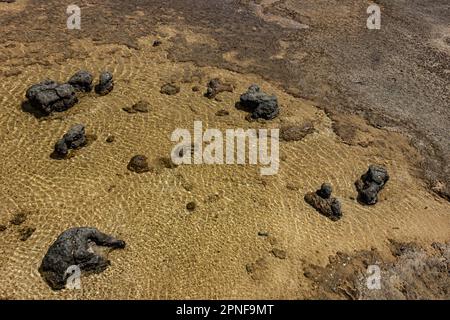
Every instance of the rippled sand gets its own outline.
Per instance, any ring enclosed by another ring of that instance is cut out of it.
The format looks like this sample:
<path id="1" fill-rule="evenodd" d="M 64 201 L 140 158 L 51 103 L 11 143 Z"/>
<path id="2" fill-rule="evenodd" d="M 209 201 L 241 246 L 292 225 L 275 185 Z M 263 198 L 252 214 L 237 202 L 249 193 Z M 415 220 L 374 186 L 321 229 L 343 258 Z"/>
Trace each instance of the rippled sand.
<path id="1" fill-rule="evenodd" d="M 95 45 L 87 41 L 74 42 L 73 46 L 87 59 L 72 59 L 63 64 L 56 63 L 20 65 L 21 57 L 30 49 L 45 51 L 45 44 L 35 44 L 34 48 L 13 45 L 4 49 L 21 73 L 0 77 L 0 223 L 9 227 L 0 234 L 0 298 L 28 298 L 301 298 L 307 294 L 310 283 L 303 275 L 304 262 L 322 264 L 337 251 L 350 251 L 375 247 L 386 252 L 387 238 L 418 242 L 447 241 L 450 235 L 449 203 L 427 192 L 422 182 L 414 177 L 410 162 L 417 156 L 400 135 L 366 127 L 359 138 L 371 142 L 368 147 L 345 145 L 333 132 L 330 120 L 325 113 L 308 102 L 292 97 L 259 77 L 210 68 L 199 68 L 189 63 L 173 63 L 166 58 L 165 49 L 172 44 L 164 39 L 161 47 L 152 47 L 153 38 L 142 38 L 139 51 L 117 45 Z M 258 166 L 220 165 L 182 166 L 169 170 L 157 164 L 158 158 L 168 156 L 173 144 L 169 137 L 175 128 L 192 129 L 194 120 L 200 120 L 210 128 L 274 128 L 286 123 L 300 124 L 311 120 L 318 131 L 299 142 L 284 142 L 279 146 L 282 160 L 278 176 L 260 177 Z M 82 291 L 52 291 L 38 274 L 38 267 L 48 247 L 63 230 L 74 226 L 92 226 L 125 240 L 128 248 L 110 253 L 111 265 L 104 273 L 82 278 Z M 40 120 L 20 109 L 27 87 L 45 78 L 64 81 L 79 69 L 86 69 L 97 74 L 104 69 L 114 73 L 115 89 L 104 98 L 88 93 L 70 111 Z M 278 95 L 282 110 L 280 118 L 266 124 L 249 123 L 244 119 L 246 113 L 233 107 L 239 96 L 251 83 L 259 83 L 264 91 Z M 358 204 L 353 183 L 372 163 L 385 164 L 392 176 L 375 207 L 365 207 Z M 303 201 L 304 194 L 317 188 L 324 180 L 333 184 L 335 196 L 341 199 L 344 215 L 340 222 L 333 222 L 317 213 Z M 88 134 L 95 135 L 97 139 L 70 159 L 59 161 L 49 158 L 55 142 L 74 123 L 84 123 Z M 235 92 L 219 94 L 221 101 L 203 98 L 204 86 L 214 76 L 235 84 Z M 134 154 L 146 154 L 154 166 L 154 172 L 139 175 L 129 172 L 125 166 Z M 146 114 L 128 114 L 121 109 L 140 100 L 149 100 L 152 109 Z M 256 279 L 248 274 L 246 265 L 265 257 L 267 266 Z M 181 92 L 173 97 L 159 93 L 162 84 L 174 80 L 181 85 Z M 28 219 L 21 227 L 7 223 L 16 212 L 28 212 Z M 37 231 L 26 241 L 19 241 L 19 229 L 25 226 L 35 227 Z M 286 250 L 287 259 L 277 259 L 270 251 L 274 248 Z M 189 201 L 197 202 L 197 209 L 191 213 L 185 209 Z M 229 110 L 230 116 L 218 117 L 214 114 L 221 109 Z M 110 134 L 117 138 L 111 144 L 104 142 Z M 202 85 L 200 93 L 190 90 L 195 85 Z M 269 237 L 257 236 L 260 231 L 269 232 Z M 193 41 L 208 41 L 194 37 Z"/>

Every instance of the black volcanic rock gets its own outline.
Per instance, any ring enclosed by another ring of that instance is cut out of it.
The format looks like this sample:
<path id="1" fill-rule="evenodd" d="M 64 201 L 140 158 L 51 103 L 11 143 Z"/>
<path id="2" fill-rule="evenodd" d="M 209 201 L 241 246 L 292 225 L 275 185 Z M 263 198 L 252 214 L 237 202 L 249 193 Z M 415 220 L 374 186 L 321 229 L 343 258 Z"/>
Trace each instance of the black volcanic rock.
<path id="1" fill-rule="evenodd" d="M 279 108 L 278 104 L 277 97 L 273 95 L 271 96 L 261 91 L 260 87 L 254 84 L 249 87 L 246 93 L 242 94 L 240 97 L 240 106 L 248 109 L 251 113 L 251 119 L 257 119 L 261 118 L 263 119 L 270 120 L 276 118 L 279 114 Z"/>
<path id="2" fill-rule="evenodd" d="M 70 149 L 77 149 L 86 145 L 87 141 L 85 133 L 85 128 L 83 124 L 78 124 L 71 127 L 67 133 L 55 144 L 54 154 L 58 157 L 63 158 L 67 156 Z"/>
<path id="3" fill-rule="evenodd" d="M 105 255 L 99 253 L 100 250 L 95 250 L 97 246 L 105 246 L 112 249 L 125 247 L 125 242 L 103 233 L 95 228 L 85 227 L 75 227 L 67 230 L 60 234 L 56 240 L 50 247 L 45 255 L 39 268 L 39 272 L 52 289 L 59 290 L 65 287 L 68 275 L 67 271 L 70 266 L 78 266 L 82 272 L 93 272 L 98 273 L 103 271 L 111 264 Z"/>
<path id="4" fill-rule="evenodd" d="M 79 91 L 86 92 L 91 92 L 93 88 L 93 78 L 92 74 L 87 71 L 81 70 L 76 73 L 69 79 L 68 83 L 74 87 L 74 89 Z"/>
<path id="5" fill-rule="evenodd" d="M 328 199 L 331 197 L 332 191 L 332 186 L 328 183 L 324 183 L 319 190 L 316 191 L 317 195 L 324 199 Z"/>
<path id="6" fill-rule="evenodd" d="M 342 216 L 341 206 L 339 200 L 336 198 L 331 197 L 332 189 L 331 185 L 325 182 L 318 191 L 312 192 L 307 193 L 304 198 L 305 201 L 319 212 L 333 221 L 339 220 Z"/>
<path id="7" fill-rule="evenodd" d="M 383 189 L 385 184 L 389 181 L 389 176 L 386 168 L 382 166 L 374 165 L 370 165 L 368 171 L 361 176 L 355 183 L 356 188 L 358 192 L 358 201 L 368 205 L 372 205 L 377 203 L 378 199 L 378 193 Z"/>
<path id="8" fill-rule="evenodd" d="M 75 91 L 72 85 L 65 83 L 64 85 L 51 80 L 46 80 L 42 82 L 31 86 L 26 92 L 26 97 L 33 107 L 39 109 L 47 114 L 54 112 L 61 112 L 70 108 L 78 102 L 78 99 L 75 94 Z"/>
<path id="9" fill-rule="evenodd" d="M 112 91 L 114 87 L 113 75 L 109 72 L 102 72 L 99 77 L 99 82 L 95 87 L 95 92 L 100 95 L 106 95 Z"/>

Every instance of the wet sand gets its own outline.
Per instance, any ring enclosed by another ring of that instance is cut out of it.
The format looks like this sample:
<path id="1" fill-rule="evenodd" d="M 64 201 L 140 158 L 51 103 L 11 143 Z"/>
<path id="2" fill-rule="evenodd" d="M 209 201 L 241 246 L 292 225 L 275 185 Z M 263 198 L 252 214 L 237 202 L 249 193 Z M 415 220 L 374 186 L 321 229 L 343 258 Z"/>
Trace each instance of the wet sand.
<path id="1" fill-rule="evenodd" d="M 119 8 L 105 3 L 106 19 L 125 19 L 129 22 L 115 31 L 102 33 L 102 16 L 92 20 L 98 8 L 88 7 L 81 33 L 66 35 L 65 21 L 48 33 L 50 21 L 59 21 L 50 5 L 65 8 L 64 1 L 57 5 L 52 0 L 38 7 L 41 24 L 24 26 L 12 21 L 16 9 L 22 16 L 31 15 L 30 10 L 21 11 L 34 1 L 19 1 L 14 4 L 0 4 L 0 15 L 9 21 L 1 52 L 0 121 L 2 160 L 0 167 L 0 223 L 8 227 L 0 233 L 0 297 L 5 299 L 72 298 L 258 298 L 293 299 L 310 297 L 313 284 L 304 273 L 310 264 L 324 266 L 337 251 L 352 252 L 377 248 L 383 258 L 390 258 L 389 239 L 415 242 L 427 247 L 431 242 L 447 242 L 450 237 L 450 203 L 430 191 L 426 180 L 419 179 L 424 156 L 410 145 L 410 140 L 394 130 L 384 130 L 370 126 L 359 116 L 334 112 L 334 107 L 302 98 L 285 88 L 273 72 L 251 72 L 263 67 L 250 53 L 246 61 L 239 50 L 221 54 L 225 42 L 216 36 L 226 34 L 224 30 L 213 33 L 200 32 L 187 21 L 177 1 L 152 16 L 156 3 L 138 8 L 132 2 L 122 5 L 120 18 L 113 13 Z M 170 169 L 160 165 L 159 158 L 168 156 L 173 144 L 169 136 L 175 128 L 192 128 L 194 120 L 200 120 L 209 128 L 278 128 L 287 124 L 313 123 L 317 131 L 300 141 L 280 143 L 281 161 L 279 175 L 261 178 L 257 166 L 221 165 L 181 166 Z M 104 273 L 82 278 L 83 291 L 52 291 L 36 271 L 48 247 L 63 230 L 74 226 L 92 226 L 125 240 L 128 248 L 110 253 L 111 265 Z M 115 90 L 102 98 L 93 93 L 82 96 L 80 103 L 68 111 L 45 118 L 37 118 L 21 109 L 27 87 L 45 78 L 64 81 L 81 68 L 98 74 L 107 69 L 115 75 Z M 278 95 L 282 112 L 278 119 L 265 123 L 250 123 L 245 120 L 246 113 L 233 106 L 251 83 L 258 83 L 265 91 Z M 353 183 L 372 163 L 384 164 L 392 176 L 375 207 L 358 205 Z M 318 188 L 326 180 L 335 187 L 334 195 L 341 199 L 344 215 L 340 221 L 333 222 L 317 213 L 303 201 L 304 194 Z M 59 161 L 49 158 L 56 140 L 74 123 L 84 123 L 88 134 L 97 138 L 69 160 Z M 220 93 L 220 101 L 203 98 L 206 83 L 215 76 L 234 84 L 235 91 Z M 136 154 L 146 154 L 154 171 L 135 175 L 126 169 L 128 160 Z M 149 113 L 128 114 L 121 109 L 146 99 L 151 105 Z M 172 80 L 181 86 L 180 94 L 169 96 L 160 93 L 160 86 Z M 281 27 L 258 19 L 250 12 L 245 14 L 266 31 Z M 27 212 L 27 220 L 18 227 L 8 222 L 17 212 Z M 25 241 L 20 240 L 20 230 L 31 226 L 37 230 Z M 264 259 L 264 267 L 251 274 L 247 266 Z M 191 59 L 182 57 L 181 47 L 198 52 Z M 274 249 L 286 251 L 285 260 L 273 254 Z M 193 201 L 198 205 L 193 212 L 186 210 L 186 204 Z M 229 111 L 229 116 L 219 117 L 214 114 L 221 109 Z M 208 59 L 220 54 L 222 63 L 214 63 Z M 233 6 L 234 2 L 221 2 L 211 6 Z M 151 45 L 158 37 L 163 43 L 158 48 Z M 104 141 L 111 135 L 116 136 L 113 144 Z M 258 59 L 267 61 L 270 49 Z M 194 85 L 202 87 L 200 92 L 191 91 Z M 156 16 L 162 20 L 150 27 Z M 258 236 L 259 232 L 267 232 L 269 236 Z M 203 53 L 203 64 L 198 61 Z"/>

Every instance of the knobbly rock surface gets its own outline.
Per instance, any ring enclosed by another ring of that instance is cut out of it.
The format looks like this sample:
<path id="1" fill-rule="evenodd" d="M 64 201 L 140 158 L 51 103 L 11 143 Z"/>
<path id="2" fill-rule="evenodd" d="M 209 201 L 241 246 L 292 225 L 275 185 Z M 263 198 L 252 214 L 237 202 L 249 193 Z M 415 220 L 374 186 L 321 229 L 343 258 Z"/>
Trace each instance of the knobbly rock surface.
<path id="1" fill-rule="evenodd" d="M 261 91 L 260 87 L 254 84 L 248 88 L 247 92 L 240 96 L 240 106 L 248 109 L 251 113 L 251 119 L 261 119 L 270 120 L 276 118 L 279 114 L 279 108 L 278 104 L 277 97 L 273 95 L 271 96 Z"/>
<path id="2" fill-rule="evenodd" d="M 232 85 L 227 83 L 223 83 L 220 79 L 216 78 L 211 80 L 210 80 L 208 84 L 207 85 L 207 92 L 205 93 L 205 97 L 212 99 L 216 97 L 216 95 L 222 92 L 233 92 L 233 87 Z"/>
<path id="3" fill-rule="evenodd" d="M 54 112 L 62 112 L 74 106 L 79 101 L 75 94 L 75 90 L 73 86 L 67 83 L 61 84 L 51 80 L 46 80 L 42 82 L 31 86 L 26 92 L 26 97 L 31 105 L 47 114 Z"/>
<path id="4" fill-rule="evenodd" d="M 339 200 L 335 198 L 331 197 L 332 189 L 331 185 L 325 182 L 317 192 L 311 192 L 306 194 L 304 198 L 306 202 L 314 208 L 320 213 L 327 217 L 333 221 L 337 221 L 342 217 L 341 206 Z"/>
<path id="5" fill-rule="evenodd" d="M 92 74 L 87 71 L 81 70 L 76 73 L 70 78 L 68 82 L 75 90 L 85 92 L 91 92 L 93 88 L 93 78 Z"/>
<path id="6" fill-rule="evenodd" d="M 39 268 L 40 274 L 53 290 L 59 290 L 64 288 L 68 276 L 66 271 L 71 266 L 78 266 L 82 272 L 93 272 L 98 273 L 103 271 L 109 266 L 110 262 L 105 255 L 98 252 L 101 250 L 96 250 L 96 246 L 104 246 L 113 249 L 125 247 L 125 242 L 103 233 L 95 228 L 85 227 L 77 227 L 66 230 L 62 233 L 50 247 L 45 255 Z"/>
<path id="7" fill-rule="evenodd" d="M 95 92 L 100 95 L 106 95 L 112 91 L 114 87 L 113 75 L 109 72 L 102 72 L 99 78 L 99 82 L 95 87 Z"/>
<path id="8" fill-rule="evenodd" d="M 67 156 L 69 152 L 69 149 L 77 149 L 82 147 L 86 145 L 87 141 L 85 133 L 85 128 L 83 124 L 78 124 L 71 127 L 67 133 L 55 144 L 54 154 L 56 157 L 63 158 Z"/>
<path id="9" fill-rule="evenodd" d="M 180 92 L 180 87 L 175 84 L 171 83 L 166 83 L 168 84 L 165 84 L 161 87 L 160 92 L 163 94 L 170 95 L 174 95 Z"/>
<path id="10" fill-rule="evenodd" d="M 148 164 L 147 157 L 143 155 L 136 155 L 132 157 L 127 166 L 128 170 L 138 173 L 144 173 L 150 171 L 149 165 Z"/>
<path id="11" fill-rule="evenodd" d="M 362 202 L 363 204 L 372 205 L 376 204 L 378 200 L 378 193 L 382 190 L 389 179 L 389 176 L 386 168 L 382 166 L 374 165 L 370 165 L 368 171 L 364 174 L 355 183 L 356 188 L 358 192 L 358 201 Z"/>

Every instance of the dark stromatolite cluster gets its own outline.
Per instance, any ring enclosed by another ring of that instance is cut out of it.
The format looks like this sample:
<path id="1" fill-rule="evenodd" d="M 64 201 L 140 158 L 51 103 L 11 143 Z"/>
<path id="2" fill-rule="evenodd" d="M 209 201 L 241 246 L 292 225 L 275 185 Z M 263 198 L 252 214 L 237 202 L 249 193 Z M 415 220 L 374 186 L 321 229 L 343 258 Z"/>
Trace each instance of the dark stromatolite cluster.
<path id="1" fill-rule="evenodd" d="M 100 74 L 99 78 L 99 82 L 95 87 L 95 92 L 100 95 L 105 95 L 109 93 L 113 90 L 114 86 L 113 76 L 111 72 L 105 71 Z"/>
<path id="2" fill-rule="evenodd" d="M 207 86 L 207 92 L 205 93 L 205 97 L 212 99 L 218 94 L 222 92 L 233 92 L 233 87 L 232 85 L 227 83 L 223 83 L 220 79 L 216 78 L 211 80 L 210 80 Z"/>
<path id="3" fill-rule="evenodd" d="M 356 188 L 358 192 L 358 200 L 363 203 L 368 205 L 372 205 L 377 203 L 378 199 L 378 194 L 384 187 L 384 185 L 389 181 L 389 176 L 386 168 L 382 166 L 376 165 L 370 165 L 368 171 L 361 176 L 355 183 Z"/>
<path id="4" fill-rule="evenodd" d="M 331 197 L 332 192 L 332 188 L 330 184 L 324 183 L 318 191 L 312 192 L 307 193 L 304 198 L 307 203 L 313 207 L 319 212 L 330 219 L 334 221 L 339 220 L 342 216 L 341 206 L 339 201 L 337 198 Z"/>
<path id="5" fill-rule="evenodd" d="M 85 126 L 82 124 L 78 124 L 71 127 L 64 135 L 55 145 L 54 151 L 54 155 L 59 158 L 63 158 L 67 156 L 70 149 L 77 149 L 85 145 L 86 145 L 87 141 L 85 133 Z"/>
<path id="6" fill-rule="evenodd" d="M 26 92 L 26 97 L 33 108 L 47 115 L 51 114 L 53 112 L 62 112 L 67 110 L 74 106 L 79 101 L 76 95 L 76 91 L 87 92 L 92 91 L 92 86 L 93 78 L 92 74 L 87 71 L 82 70 L 77 72 L 69 79 L 67 83 L 61 83 L 51 80 L 45 80 L 29 87 Z M 110 72 L 103 72 L 99 78 L 99 83 L 96 85 L 95 90 L 99 95 L 105 95 L 112 91 L 114 87 L 113 76 Z"/>
<path id="7" fill-rule="evenodd" d="M 74 89 L 79 91 L 86 92 L 91 92 L 93 88 L 93 78 L 92 74 L 87 71 L 82 70 L 77 72 L 69 79 L 68 83 L 74 87 Z"/>
<path id="8" fill-rule="evenodd" d="M 39 268 L 39 272 L 52 289 L 59 290 L 65 287 L 68 275 L 67 270 L 72 266 L 76 266 L 83 272 L 93 272 L 98 273 L 103 271 L 111 264 L 105 255 L 100 253 L 96 247 L 101 246 L 108 247 L 112 249 L 121 248 L 125 248 L 125 242 L 103 233 L 95 228 L 85 227 L 76 227 L 64 231 L 49 248 Z"/>
<path id="9" fill-rule="evenodd" d="M 38 109 L 47 114 L 54 112 L 61 112 L 70 108 L 78 102 L 78 98 L 76 97 L 75 90 L 72 85 L 65 83 L 61 84 L 51 80 L 45 80 L 37 84 L 31 86 L 26 92 L 26 97 L 33 107 Z"/>
<path id="10" fill-rule="evenodd" d="M 251 119 L 260 119 L 270 120 L 276 118 L 279 114 L 279 108 L 278 104 L 277 97 L 273 95 L 269 95 L 263 92 L 258 85 L 252 84 L 245 93 L 240 96 L 240 106 L 248 109 L 251 113 Z"/>

